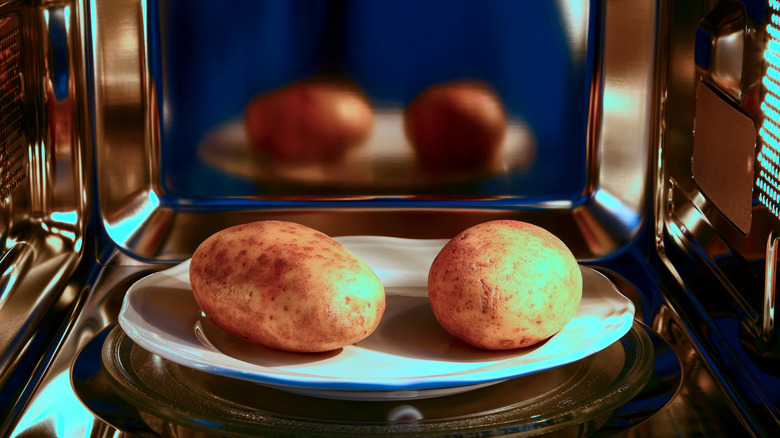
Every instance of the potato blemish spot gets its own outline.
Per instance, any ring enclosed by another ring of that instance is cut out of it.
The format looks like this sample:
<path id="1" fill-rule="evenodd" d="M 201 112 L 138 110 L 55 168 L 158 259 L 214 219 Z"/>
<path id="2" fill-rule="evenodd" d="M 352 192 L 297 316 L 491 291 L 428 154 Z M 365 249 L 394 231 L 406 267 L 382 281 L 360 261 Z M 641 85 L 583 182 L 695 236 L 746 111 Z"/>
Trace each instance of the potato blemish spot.
<path id="1" fill-rule="evenodd" d="M 540 342 L 556 333 L 570 320 L 580 303 L 582 292 L 582 279 L 577 261 L 562 241 L 541 227 L 517 221 L 499 220 L 484 223 L 471 227 L 449 241 L 434 260 L 428 275 L 429 299 L 436 318 L 445 330 L 457 338 L 478 348 L 491 349 L 519 348 Z"/>
<path id="2" fill-rule="evenodd" d="M 222 230 L 206 239 L 193 254 L 189 272 L 193 293 L 202 311 L 213 324 L 230 334 L 267 347 L 296 352 L 313 352 L 333 350 L 359 341 L 374 331 L 382 316 L 385 306 L 384 290 L 375 273 L 363 262 L 339 243 L 322 233 L 299 224 L 279 221 L 261 221 Z"/>

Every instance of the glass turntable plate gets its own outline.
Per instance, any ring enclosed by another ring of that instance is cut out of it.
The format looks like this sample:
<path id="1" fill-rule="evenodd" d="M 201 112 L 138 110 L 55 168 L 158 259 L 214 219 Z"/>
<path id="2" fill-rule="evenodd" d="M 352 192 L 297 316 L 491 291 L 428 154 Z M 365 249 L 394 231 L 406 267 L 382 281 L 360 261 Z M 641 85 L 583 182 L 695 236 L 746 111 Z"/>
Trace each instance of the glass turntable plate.
<path id="1" fill-rule="evenodd" d="M 103 374 L 109 387 L 138 410 L 141 417 L 151 428 L 163 430 L 173 427 L 180 437 L 202 437 L 204 432 L 220 436 L 239 437 L 266 436 L 354 437 L 472 437 L 509 435 L 517 437 L 553 433 L 557 436 L 585 436 L 602 427 L 612 414 L 639 394 L 653 376 L 654 362 L 653 344 L 645 328 L 635 321 L 630 331 L 617 342 L 594 354 L 576 362 L 471 391 L 440 397 L 409 400 L 354 401 L 317 398 L 277 390 L 270 387 L 181 366 L 139 347 L 117 325 L 99 339 Z M 115 419 L 117 410 L 101 399 L 97 406 Z M 123 427 L 129 421 L 122 415 Z"/>
<path id="2" fill-rule="evenodd" d="M 120 325 L 132 341 L 144 349 L 177 364 L 218 375 L 247 381 L 294 393 L 331 399 L 382 400 L 414 399 L 444 396 L 472 390 L 506 380 L 555 368 L 580 360 L 604 349 L 624 336 L 633 324 L 634 304 L 621 294 L 608 279 L 593 269 L 581 266 L 583 277 L 583 298 L 577 313 L 561 331 L 543 343 L 529 348 L 505 351 L 485 351 L 471 347 L 453 338 L 438 325 L 428 303 L 426 289 L 428 268 L 446 240 L 419 240 L 369 236 L 337 238 L 373 268 L 387 290 L 387 308 L 377 331 L 362 341 L 332 352 L 312 354 L 290 353 L 260 347 L 231 336 L 212 326 L 201 314 L 190 288 L 187 262 L 144 278 L 134 284 L 127 292 L 119 318 Z"/>

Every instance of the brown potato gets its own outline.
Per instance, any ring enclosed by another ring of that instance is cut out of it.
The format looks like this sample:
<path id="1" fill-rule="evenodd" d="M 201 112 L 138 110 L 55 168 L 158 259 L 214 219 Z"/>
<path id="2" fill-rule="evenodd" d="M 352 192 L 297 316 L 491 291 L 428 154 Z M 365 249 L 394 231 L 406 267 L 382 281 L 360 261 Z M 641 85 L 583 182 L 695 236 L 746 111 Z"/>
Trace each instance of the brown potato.
<path id="1" fill-rule="evenodd" d="M 373 128 L 373 113 L 366 97 L 355 87 L 344 83 L 324 80 L 303 81 L 254 98 L 247 107 L 244 121 L 250 144 L 257 150 L 268 154 L 275 159 L 292 163 L 325 163 L 337 161 L 345 157 L 347 153 L 361 144 L 369 137 Z"/>
<path id="2" fill-rule="evenodd" d="M 582 275 L 576 260 L 566 245 L 554 235 L 540 227 L 519 221 L 497 220 L 476 225 L 464 231 L 449 241 L 436 257 L 429 271 L 428 288 L 430 302 L 437 319 L 444 329 L 457 338 L 476 347 L 494 350 L 526 347 L 544 340 L 558 332 L 575 314 L 582 297 Z"/>
<path id="3" fill-rule="evenodd" d="M 298 352 L 319 352 L 333 350 L 360 341 L 373 332 L 378 325 L 385 308 L 384 288 L 375 274 L 366 264 L 345 247 L 325 234 L 300 224 L 280 221 L 261 221 L 232 227 L 218 232 L 206 239 L 196 250 L 191 260 L 189 275 L 194 295 L 205 316 L 216 326 L 233 335 L 254 343 L 277 349 Z"/>
<path id="4" fill-rule="evenodd" d="M 476 82 L 454 82 L 431 87 L 425 90 L 415 98 L 405 111 L 404 118 L 406 135 L 416 154 L 422 169 L 431 174 L 440 174 L 483 170 L 492 164 L 501 146 L 506 130 L 506 119 L 500 99 L 487 85 Z"/>

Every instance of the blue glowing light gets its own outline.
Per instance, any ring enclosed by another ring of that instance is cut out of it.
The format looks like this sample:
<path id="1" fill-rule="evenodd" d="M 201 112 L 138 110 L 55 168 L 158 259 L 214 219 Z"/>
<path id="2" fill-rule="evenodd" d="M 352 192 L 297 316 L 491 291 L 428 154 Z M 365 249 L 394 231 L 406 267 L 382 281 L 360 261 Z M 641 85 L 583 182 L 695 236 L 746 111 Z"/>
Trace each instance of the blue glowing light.
<path id="1" fill-rule="evenodd" d="M 759 130 L 760 144 L 760 150 L 758 154 L 758 165 L 760 169 L 756 183 L 759 201 L 764 205 L 776 216 L 780 219 L 780 16 L 778 12 L 780 8 L 780 0 L 770 0 L 769 5 L 772 10 L 770 21 L 766 28 L 767 34 L 771 37 L 764 52 L 764 57 L 768 64 L 766 73 L 762 80 L 766 93 L 760 107 L 765 117 Z"/>
<path id="2" fill-rule="evenodd" d="M 780 37 L 777 36 L 780 35 L 780 29 L 774 26 L 768 24 L 767 28 L 767 32 L 771 37 L 780 39 Z"/>

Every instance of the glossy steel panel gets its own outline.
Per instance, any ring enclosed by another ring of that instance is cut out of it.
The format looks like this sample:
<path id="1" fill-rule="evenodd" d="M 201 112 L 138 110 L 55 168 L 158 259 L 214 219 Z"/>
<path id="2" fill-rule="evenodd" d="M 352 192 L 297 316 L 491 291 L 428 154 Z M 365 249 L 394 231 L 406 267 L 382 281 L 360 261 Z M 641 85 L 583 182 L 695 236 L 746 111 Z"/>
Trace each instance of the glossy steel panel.
<path id="1" fill-rule="evenodd" d="M 80 7 L 63 2 L 5 2 L 0 7 L 0 17 L 9 14 L 18 18 L 20 33 L 18 60 L 23 90 L 21 106 L 24 119 L 22 126 L 25 142 L 21 146 L 26 157 L 24 175 L 2 200 L 2 240 L 0 244 L 0 389 L 0 434 L 4 434 L 15 415 L 24 405 L 36 382 L 36 374 L 46 367 L 45 357 L 64 320 L 66 309 L 73 305 L 77 294 L 66 286 L 80 261 L 84 247 L 89 207 L 87 180 L 90 156 L 84 135 L 86 122 L 83 104 L 86 98 Z"/>
<path id="2" fill-rule="evenodd" d="M 780 416 L 780 400 L 777 395 L 779 346 L 775 333 L 768 332 L 773 320 L 772 293 L 776 280 L 774 263 L 766 261 L 774 256 L 772 235 L 780 224 L 769 210 L 759 203 L 752 172 L 756 166 L 758 130 L 763 120 L 759 107 L 760 86 L 750 72 L 765 65 L 757 65 L 752 42 L 766 41 L 766 24 L 770 18 L 766 2 L 698 1 L 662 1 L 661 32 L 669 36 L 661 50 L 669 55 L 659 73 L 659 87 L 664 98 L 661 106 L 656 177 L 656 248 L 674 284 L 667 285 L 664 295 L 677 319 L 683 322 L 694 346 L 717 376 L 716 381 L 730 397 L 734 406 L 751 433 L 761 436 L 776 434 Z M 702 47 L 707 48 L 707 41 L 730 35 L 737 31 L 744 40 L 740 50 L 728 50 L 723 46 L 708 56 L 720 57 L 720 65 L 742 66 L 732 71 L 743 74 L 730 85 L 724 83 L 724 74 L 713 76 L 703 65 Z M 741 169 L 737 173 L 713 172 L 711 184 L 700 185 L 702 175 L 691 160 L 702 156 Z M 729 122 L 707 128 L 712 130 L 700 139 L 700 125 L 707 118 L 697 111 L 697 105 L 707 105 L 709 110 L 728 107 L 733 116 Z M 720 101 L 705 103 L 709 95 L 696 95 L 699 81 L 725 92 L 717 95 Z M 722 205 L 722 194 L 737 187 L 741 187 L 739 207 Z M 739 151 L 730 143 L 719 150 L 719 141 L 736 134 L 739 129 Z M 703 46 L 695 37 L 705 35 Z"/>

